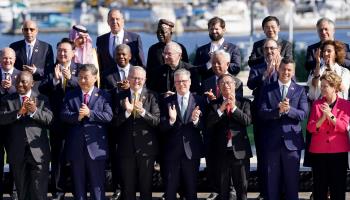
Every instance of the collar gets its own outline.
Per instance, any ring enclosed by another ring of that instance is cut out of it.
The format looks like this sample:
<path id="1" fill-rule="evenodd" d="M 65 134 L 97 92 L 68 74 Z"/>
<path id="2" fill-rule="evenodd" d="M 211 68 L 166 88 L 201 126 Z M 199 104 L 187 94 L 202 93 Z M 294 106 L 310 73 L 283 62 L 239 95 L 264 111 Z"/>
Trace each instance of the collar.
<path id="1" fill-rule="evenodd" d="M 282 85 L 288 86 L 286 87 L 289 88 L 291 83 L 291 79 L 288 83 L 284 84 L 279 80 L 278 81 L 279 86 L 281 89 Z"/>
<path id="2" fill-rule="evenodd" d="M 5 71 L 2 67 L 1 70 L 2 74 L 7 73 L 9 73 L 11 76 L 13 74 L 14 68 L 9 69 L 11 70 Z"/>
<path id="3" fill-rule="evenodd" d="M 188 100 L 189 98 L 190 92 L 189 91 L 184 95 L 182 96 L 177 93 L 177 98 L 178 102 L 181 102 L 182 98 L 183 97 Z"/>
<path id="4" fill-rule="evenodd" d="M 36 39 L 30 43 L 25 40 L 26 46 L 27 47 L 29 45 L 33 47 L 34 47 L 35 43 L 36 43 Z"/>
<path id="5" fill-rule="evenodd" d="M 117 66 L 117 67 L 119 71 L 123 70 L 124 72 L 128 72 L 130 69 L 130 63 L 129 63 L 123 68 L 118 65 Z"/>
<path id="6" fill-rule="evenodd" d="M 222 46 L 222 45 L 224 42 L 224 37 L 222 38 L 218 41 L 217 42 L 215 41 L 216 42 L 212 41 L 211 44 L 211 45 Z"/>
<path id="7" fill-rule="evenodd" d="M 26 97 L 30 98 L 32 93 L 32 90 L 30 90 L 26 93 L 28 94 L 23 95 L 19 95 L 21 100 L 22 100 L 22 98 L 26 96 Z"/>
<path id="8" fill-rule="evenodd" d="M 141 95 L 142 89 L 143 88 L 139 89 L 140 90 L 136 91 L 139 96 Z M 130 88 L 131 95 L 134 95 L 135 93 L 135 91 L 134 90 Z"/>
<path id="9" fill-rule="evenodd" d="M 118 34 L 113 34 L 111 31 L 110 35 L 110 39 L 113 39 L 114 36 L 117 36 L 121 42 L 121 38 L 122 40 L 124 36 L 124 29 L 122 29 L 122 30 L 117 33 Z"/>
<path id="10" fill-rule="evenodd" d="M 61 64 L 63 63 L 57 63 L 66 67 L 71 66 L 72 61 L 70 61 L 66 64 L 68 65 Z"/>
<path id="11" fill-rule="evenodd" d="M 90 98 L 92 95 L 93 89 L 94 91 L 95 86 L 93 86 L 89 91 L 87 94 L 89 95 Z M 85 94 L 83 90 L 82 93 L 83 95 L 86 94 L 86 92 Z"/>

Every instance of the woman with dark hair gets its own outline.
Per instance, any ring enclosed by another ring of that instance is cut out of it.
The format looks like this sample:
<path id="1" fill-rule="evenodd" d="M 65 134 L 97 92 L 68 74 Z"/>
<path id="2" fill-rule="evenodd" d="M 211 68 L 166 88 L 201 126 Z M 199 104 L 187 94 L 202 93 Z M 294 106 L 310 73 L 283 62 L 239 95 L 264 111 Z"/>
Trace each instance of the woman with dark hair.
<path id="1" fill-rule="evenodd" d="M 322 98 L 314 101 L 307 126 L 307 130 L 311 133 L 311 141 L 309 149 L 311 159 L 311 163 L 313 175 L 313 191 L 314 199 L 319 200 L 326 200 L 328 191 L 330 192 L 330 198 L 333 200 L 345 200 L 347 167 L 348 157 L 348 151 L 350 151 L 350 146 L 348 134 L 348 129 L 350 117 L 350 102 L 339 97 L 339 91 L 341 91 L 342 79 L 334 72 L 330 71 L 325 73 L 320 77 L 321 87 L 321 92 Z"/>

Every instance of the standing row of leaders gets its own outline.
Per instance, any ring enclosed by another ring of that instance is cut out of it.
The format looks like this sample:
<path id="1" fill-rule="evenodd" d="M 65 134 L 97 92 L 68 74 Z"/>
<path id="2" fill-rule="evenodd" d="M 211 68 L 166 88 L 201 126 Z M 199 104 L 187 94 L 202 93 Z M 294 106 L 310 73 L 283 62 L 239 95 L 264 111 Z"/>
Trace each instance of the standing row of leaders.
<path id="1" fill-rule="evenodd" d="M 325 17 L 317 21 L 316 28 L 320 41 L 308 47 L 305 66 L 309 73 L 307 91 L 296 82 L 291 43 L 279 37 L 280 25 L 277 17 L 267 16 L 261 24 L 266 38 L 255 43 L 248 62 L 250 70 L 247 86 L 253 91 L 254 101 L 243 98 L 243 83 L 236 77 L 241 67 L 241 58 L 239 48 L 225 39 L 225 21 L 218 17 L 208 20 L 209 43 L 197 48 L 193 64 L 189 63 L 186 49 L 182 44 L 172 41 L 174 23 L 164 19 L 160 20 L 157 29 L 158 42 L 149 48 L 147 64 L 144 60 L 141 38 L 138 34 L 125 30 L 123 14 L 120 10 L 111 9 L 108 14 L 109 33 L 98 36 L 94 49 L 87 29 L 80 25 L 73 26 L 68 38 L 61 39 L 57 44 L 57 56 L 55 62 L 52 46 L 36 38 L 39 30 L 35 21 L 25 20 L 22 27 L 23 39 L 1 49 L 1 101 L 0 114 L 1 136 L 1 171 L 3 171 L 4 148 L 6 152 L 17 195 L 20 200 L 47 200 L 48 186 L 52 186 L 53 199 L 63 199 L 66 191 L 67 177 L 72 177 L 74 199 L 85 200 L 89 190 L 91 199 L 105 199 L 105 168 L 112 168 L 114 199 L 135 200 L 137 190 L 142 200 L 152 200 L 152 176 L 155 163 L 159 163 L 164 187 L 164 199 L 175 200 L 178 193 L 187 200 L 197 200 L 197 180 L 201 158 L 205 157 L 210 194 L 208 199 L 231 199 L 233 187 L 237 199 L 246 199 L 250 164 L 252 153 L 246 127 L 254 124 L 254 139 L 256 148 L 260 191 L 259 199 L 278 200 L 283 196 L 286 200 L 297 200 L 301 151 L 305 148 L 305 165 L 312 167 L 314 200 L 325 200 L 330 195 L 331 200 L 345 200 L 347 161 L 350 148 L 348 132 L 350 116 L 350 103 L 347 99 L 350 82 L 350 59 L 349 46 L 334 39 L 335 23 Z M 305 144 L 301 123 L 308 119 Z M 52 183 L 48 184 L 50 172 Z"/>

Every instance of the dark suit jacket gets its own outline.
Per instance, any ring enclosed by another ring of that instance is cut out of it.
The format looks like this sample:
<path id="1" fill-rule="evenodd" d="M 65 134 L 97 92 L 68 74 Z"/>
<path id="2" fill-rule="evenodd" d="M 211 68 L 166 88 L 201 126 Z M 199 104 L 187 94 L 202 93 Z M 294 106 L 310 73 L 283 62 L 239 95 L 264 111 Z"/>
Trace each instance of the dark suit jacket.
<path id="1" fill-rule="evenodd" d="M 105 90 L 106 91 L 110 92 L 115 89 L 118 92 L 120 92 L 120 88 L 118 87 L 117 83 L 121 81 L 121 79 L 117 65 L 116 65 L 112 68 L 110 68 L 104 71 L 102 76 L 101 83 L 101 88 Z M 129 70 L 131 70 L 133 66 L 131 64 Z"/>
<path id="2" fill-rule="evenodd" d="M 192 121 L 191 118 L 192 113 L 196 106 L 199 106 L 201 111 L 204 111 L 204 101 L 199 95 L 190 94 L 187 110 L 184 119 L 180 116 L 180 109 L 178 105 L 177 96 L 176 94 L 166 97 L 165 102 L 161 108 L 161 117 L 160 128 L 162 132 L 164 140 L 163 158 L 167 160 L 170 159 L 174 160 L 178 160 L 185 156 L 189 159 L 200 159 L 203 155 L 203 141 L 201 133 L 202 126 L 202 117 L 200 118 L 199 123 L 195 126 Z M 169 116 L 168 107 L 174 105 L 175 105 L 177 113 L 177 118 L 174 125 L 170 125 L 169 120 Z"/>
<path id="3" fill-rule="evenodd" d="M 45 42 L 41 41 L 37 39 L 33 49 L 31 62 L 27 61 L 26 49 L 26 45 L 25 40 L 21 40 L 10 44 L 10 46 L 16 53 L 16 57 L 15 66 L 18 70 L 23 71 L 23 65 L 30 65 L 34 64 L 37 68 L 36 72 L 33 75 L 35 81 L 39 81 L 45 78 L 46 75 L 53 72 L 54 66 L 54 57 L 52 47 L 51 45 Z"/>
<path id="4" fill-rule="evenodd" d="M 313 44 L 307 47 L 307 52 L 306 56 L 305 69 L 309 72 L 316 68 L 316 60 L 314 56 L 315 53 L 318 48 L 320 48 L 321 44 L 321 42 L 320 42 Z M 350 49 L 348 44 L 344 43 L 345 45 L 346 56 L 344 64 L 342 64 L 342 66 L 350 70 Z"/>
<path id="5" fill-rule="evenodd" d="M 21 107 L 20 97 L 18 93 L 11 94 L 5 97 L 1 100 L 0 115 L 0 125 L 8 125 L 8 133 L 7 133 L 5 146 L 7 151 L 9 163 L 16 163 L 23 162 L 25 158 L 25 154 L 26 145 L 28 145 L 31 153 L 35 161 L 39 163 L 45 163 L 49 162 L 50 156 L 50 152 L 47 127 L 51 123 L 53 116 L 52 112 L 49 110 L 48 99 L 44 96 L 36 93 L 32 90 L 31 98 L 36 98 L 37 106 L 37 110 L 31 118 L 29 115 L 17 118 L 17 114 Z"/>
<path id="6" fill-rule="evenodd" d="M 110 32 L 105 34 L 98 37 L 96 42 L 98 58 L 100 69 L 102 73 L 107 69 L 116 67 L 117 65 L 112 56 L 110 55 L 109 50 L 109 42 Z M 125 44 L 129 45 L 131 49 L 132 57 L 130 61 L 131 64 L 135 66 L 145 66 L 144 56 L 141 38 L 138 34 L 131 32 L 125 31 L 124 29 L 124 38 L 122 43 Z"/>
<path id="7" fill-rule="evenodd" d="M 278 151 L 281 147 L 281 145 L 285 145 L 286 148 L 292 151 L 299 150 L 303 149 L 304 145 L 303 135 L 302 131 L 301 122 L 307 117 L 308 113 L 308 106 L 307 97 L 304 90 L 304 87 L 298 85 L 292 81 L 290 86 L 288 89 L 287 98 L 289 98 L 290 109 L 287 114 L 280 115 L 278 105 L 282 100 L 281 94 L 278 82 L 275 82 L 264 87 L 262 93 L 263 96 L 261 100 L 261 104 L 259 114 L 260 119 L 263 120 L 264 125 L 264 129 L 262 131 L 263 137 L 264 150 L 269 151 Z"/>
<path id="8" fill-rule="evenodd" d="M 263 47 L 264 44 L 266 39 L 263 39 L 258 41 L 253 44 L 253 48 L 250 56 L 248 61 L 248 65 L 251 67 L 255 65 L 257 65 L 261 64 L 265 62 L 264 58 Z M 285 58 L 293 58 L 293 49 L 292 44 L 288 41 L 279 38 L 277 42 L 281 47 L 281 51 L 280 55 Z"/>
<path id="9" fill-rule="evenodd" d="M 207 70 L 206 64 L 210 59 L 210 55 L 209 55 L 211 43 L 202 46 L 197 49 L 193 65 L 200 67 L 200 72 L 202 77 L 202 81 L 208 78 L 214 74 L 211 69 Z M 225 40 L 222 46 L 222 50 L 223 49 L 230 54 L 231 58 L 230 65 L 228 69 L 229 73 L 236 75 L 239 73 L 241 66 L 241 56 L 239 48 L 235 45 L 231 43 L 230 43 Z"/>
<path id="10" fill-rule="evenodd" d="M 5 89 L 0 85 L 0 98 L 8 94 L 11 94 L 16 92 L 16 88 L 15 85 L 17 76 L 20 74 L 20 71 L 15 68 L 14 67 L 13 73 L 11 75 L 11 79 L 12 85 L 9 89 Z M 1 68 L 0 69 L 0 84 L 2 80 L 3 80 L 2 73 L 3 72 Z"/>
<path id="11" fill-rule="evenodd" d="M 252 153 L 248 136 L 246 128 L 251 122 L 250 107 L 250 103 L 248 99 L 236 99 L 236 110 L 228 116 L 226 112 L 220 117 L 217 112 L 221 105 L 223 101 L 222 96 L 216 100 L 212 101 L 209 106 L 206 119 L 206 125 L 208 129 L 209 134 L 211 134 L 210 148 L 209 153 L 215 156 L 225 156 L 227 149 L 227 134 L 228 130 L 232 130 L 232 144 L 234 155 L 236 159 L 247 159 L 252 157 Z"/>
<path id="12" fill-rule="evenodd" d="M 90 112 L 90 117 L 85 117 L 82 121 L 78 121 L 79 110 L 83 101 L 82 96 L 82 92 L 80 88 L 75 89 L 67 94 L 64 100 L 61 116 L 62 121 L 69 124 L 69 129 L 65 144 L 68 160 L 79 159 L 83 158 L 75 149 L 85 144 L 91 159 L 94 160 L 103 160 L 107 158 L 107 148 L 106 125 L 112 120 L 113 114 L 110 104 L 110 98 L 109 94 L 95 87 L 90 98 L 88 105 Z M 83 133 L 85 142 L 81 140 L 81 136 Z"/>
<path id="13" fill-rule="evenodd" d="M 190 91 L 193 92 L 200 92 L 200 81 L 198 75 L 198 67 L 196 67 L 188 63 L 187 63 L 180 61 L 178 65 L 175 70 L 172 70 L 170 66 L 166 64 L 165 64 L 158 70 L 155 73 L 154 79 L 148 79 L 148 83 L 147 87 L 151 90 L 157 92 L 159 95 L 168 91 L 172 91 L 175 92 L 174 77 L 174 72 L 178 69 L 184 68 L 191 72 L 191 84 Z"/>
<path id="14" fill-rule="evenodd" d="M 210 90 L 211 88 L 215 96 L 217 93 L 217 82 L 216 75 L 213 75 L 213 76 L 203 81 L 202 86 L 202 93 L 203 93 Z M 235 81 L 235 92 L 237 97 L 243 97 L 243 84 L 241 80 L 236 77 L 234 77 Z"/>
<path id="15" fill-rule="evenodd" d="M 123 91 L 117 94 L 116 93 L 116 98 L 112 101 L 118 103 L 114 108 L 114 117 L 113 124 L 116 128 L 113 134 L 117 134 L 118 141 L 117 148 L 117 155 L 122 156 L 131 156 L 135 155 L 144 156 L 155 156 L 158 152 L 158 143 L 156 133 L 156 127 L 158 126 L 160 119 L 160 113 L 158 105 L 158 102 L 156 98 L 156 94 L 150 91 L 143 87 L 140 98 L 142 99 L 143 107 L 145 109 L 146 113 L 144 117 L 138 115 L 135 119 L 132 114 L 129 118 L 125 117 L 124 101 L 128 96 L 129 102 L 132 99 L 130 90 Z"/>

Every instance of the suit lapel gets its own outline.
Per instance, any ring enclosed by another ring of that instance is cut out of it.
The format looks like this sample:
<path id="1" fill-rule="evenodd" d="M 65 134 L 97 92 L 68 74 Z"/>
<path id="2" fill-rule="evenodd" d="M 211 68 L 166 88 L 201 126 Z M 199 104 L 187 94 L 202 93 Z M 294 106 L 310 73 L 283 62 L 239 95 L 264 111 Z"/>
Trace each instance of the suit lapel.
<path id="1" fill-rule="evenodd" d="M 144 87 L 141 92 L 141 93 L 140 97 L 139 97 L 143 105 L 144 105 L 145 100 L 147 99 L 147 95 L 148 93 L 146 88 Z"/>
<path id="2" fill-rule="evenodd" d="M 292 98 L 295 91 L 295 83 L 292 81 L 288 89 L 288 91 L 286 96 L 289 100 L 290 99 Z"/>
<path id="3" fill-rule="evenodd" d="M 98 90 L 99 92 L 98 88 L 94 87 L 93 91 L 92 92 L 91 96 L 88 103 L 88 107 L 91 109 L 95 103 L 99 96 Z"/>
<path id="4" fill-rule="evenodd" d="M 182 118 L 180 113 L 181 113 L 179 105 L 179 102 L 177 100 L 177 94 L 174 94 L 173 97 L 172 101 L 171 101 L 173 106 L 174 104 L 176 109 L 177 114 L 177 118 L 183 123 L 184 122 Z"/>
<path id="5" fill-rule="evenodd" d="M 24 63 L 22 64 L 27 64 L 28 63 L 27 59 L 26 48 L 26 44 L 25 40 L 23 40 L 22 47 L 20 50 L 20 54 L 22 58 L 23 61 L 27 61 Z"/>
<path id="6" fill-rule="evenodd" d="M 13 102 L 14 110 L 19 110 L 21 108 L 21 104 L 20 97 L 18 93 L 16 93 L 15 98 Z"/>
<path id="7" fill-rule="evenodd" d="M 128 44 L 130 40 L 129 35 L 127 32 L 127 31 L 124 30 L 124 35 L 122 44 L 123 43 L 124 44 Z"/>
<path id="8" fill-rule="evenodd" d="M 281 102 L 282 100 L 282 96 L 280 90 L 280 88 L 278 82 L 274 82 L 273 85 L 273 89 L 272 91 L 276 99 L 276 102 Z"/>
<path id="9" fill-rule="evenodd" d="M 119 70 L 116 66 L 114 69 L 114 73 L 112 73 L 113 79 L 117 82 L 121 81 L 121 78 L 119 72 Z"/>
<path id="10" fill-rule="evenodd" d="M 35 59 L 38 57 L 39 49 L 39 42 L 37 39 L 36 41 L 33 48 L 32 53 L 30 64 L 34 63 Z"/>
<path id="11" fill-rule="evenodd" d="M 185 113 L 184 122 L 189 122 L 191 118 L 192 114 L 193 109 L 194 111 L 195 105 L 195 100 L 193 95 L 191 94 L 190 93 L 189 97 L 187 109 Z"/>

